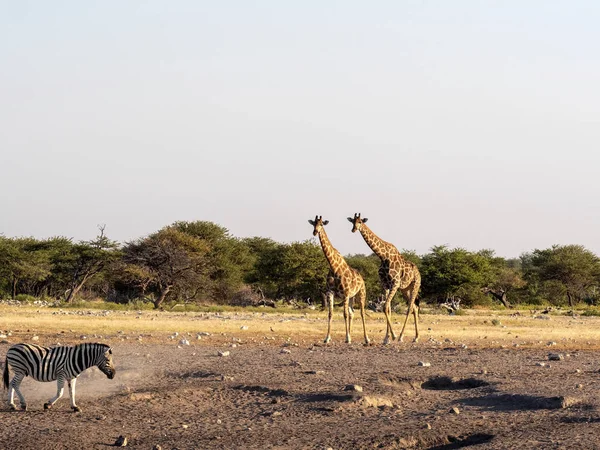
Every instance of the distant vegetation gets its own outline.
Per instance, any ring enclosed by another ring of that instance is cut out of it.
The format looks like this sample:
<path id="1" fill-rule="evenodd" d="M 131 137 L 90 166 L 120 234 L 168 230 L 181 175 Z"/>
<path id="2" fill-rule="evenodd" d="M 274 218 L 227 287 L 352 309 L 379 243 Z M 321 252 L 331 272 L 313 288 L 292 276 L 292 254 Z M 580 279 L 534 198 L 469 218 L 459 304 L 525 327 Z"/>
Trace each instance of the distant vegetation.
<path id="1" fill-rule="evenodd" d="M 232 236 L 226 228 L 211 222 L 177 222 L 143 238 L 122 245 L 107 238 L 102 227 L 95 240 L 76 242 L 64 237 L 45 239 L 0 237 L 0 298 L 25 299 L 53 299 L 71 303 L 77 299 L 93 300 L 97 298 L 116 303 L 150 303 L 157 309 L 167 305 L 184 304 L 273 305 L 280 302 L 320 305 L 329 267 L 318 243 L 314 240 L 285 244 L 261 237 L 240 239 Z M 513 260 L 495 256 L 493 249 L 471 252 L 461 248 L 434 247 L 425 256 L 404 250 L 403 255 L 418 265 L 422 275 L 421 300 L 432 304 L 461 300 L 461 306 L 563 305 L 596 305 L 600 297 L 600 260 L 595 254 L 579 245 L 568 245 L 534 250 Z M 378 277 L 379 259 L 374 255 L 346 255 L 349 264 L 361 272 L 366 282 L 369 303 L 378 305 L 381 293 Z"/>

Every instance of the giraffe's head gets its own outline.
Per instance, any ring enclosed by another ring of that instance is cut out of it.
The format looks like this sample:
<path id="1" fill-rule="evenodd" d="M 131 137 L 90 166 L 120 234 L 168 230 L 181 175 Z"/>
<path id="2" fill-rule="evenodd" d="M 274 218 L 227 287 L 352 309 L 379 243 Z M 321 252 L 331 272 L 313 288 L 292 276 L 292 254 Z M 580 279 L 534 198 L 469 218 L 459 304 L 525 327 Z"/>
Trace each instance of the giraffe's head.
<path id="1" fill-rule="evenodd" d="M 367 222 L 369 218 L 362 218 L 360 217 L 360 213 L 356 214 L 355 212 L 354 218 L 348 217 L 347 220 L 353 224 L 352 232 L 360 231 L 362 224 Z"/>
<path id="2" fill-rule="evenodd" d="M 314 229 L 313 230 L 313 236 L 316 236 L 323 227 L 324 226 L 328 224 L 330 222 L 327 220 L 322 221 L 322 216 L 315 216 L 315 220 L 308 220 L 309 224 L 313 225 Z"/>

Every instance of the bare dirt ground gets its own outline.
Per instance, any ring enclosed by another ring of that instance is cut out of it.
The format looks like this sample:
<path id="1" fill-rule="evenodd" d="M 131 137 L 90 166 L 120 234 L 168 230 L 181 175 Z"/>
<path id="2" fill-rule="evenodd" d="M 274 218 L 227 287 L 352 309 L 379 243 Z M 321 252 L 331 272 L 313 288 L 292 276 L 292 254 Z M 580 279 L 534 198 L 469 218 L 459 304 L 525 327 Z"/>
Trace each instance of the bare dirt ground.
<path id="1" fill-rule="evenodd" d="M 112 447 L 119 436 L 126 436 L 130 448 L 151 449 L 158 444 L 163 449 L 454 449 L 470 447 L 481 449 L 600 449 L 600 363 L 597 343 L 562 340 L 550 345 L 541 335 L 539 341 L 518 343 L 517 328 L 509 324 L 508 337 L 491 342 L 483 336 L 465 334 L 462 319 L 459 340 L 434 336 L 430 326 L 440 319 L 423 315 L 423 342 L 382 345 L 381 318 L 368 321 L 375 346 L 363 346 L 358 339 L 362 331 L 356 326 L 353 344 L 342 343 L 341 320 L 336 318 L 334 344 L 320 344 L 326 328 L 322 318 L 311 319 L 296 332 L 294 323 L 282 323 L 281 318 L 270 314 L 268 319 L 255 319 L 251 315 L 219 332 L 221 319 L 178 317 L 182 330 L 212 331 L 197 340 L 196 332 L 184 331 L 177 336 L 162 330 L 142 333 L 133 329 L 82 338 L 80 329 L 68 329 L 67 317 L 56 317 L 56 323 L 43 329 L 19 329 L 18 319 L 0 321 L 0 330 L 14 330 L 0 345 L 2 364 L 9 345 L 20 341 L 29 342 L 34 334 L 42 345 L 78 343 L 83 340 L 108 342 L 113 346 L 118 375 L 111 381 L 94 368 L 82 374 L 77 386 L 77 399 L 82 413 L 71 413 L 67 393 L 52 410 L 44 411 L 42 405 L 55 391 L 55 383 L 39 383 L 27 378 L 22 386 L 30 411 L 10 412 L 6 402 L 6 390 L 0 411 L 0 449 L 100 449 Z M 567 329 L 574 319 L 553 319 L 554 328 Z M 560 353 L 565 359 L 550 362 L 548 353 Z M 598 319 L 591 318 L 580 327 L 597 327 Z M 347 385 L 359 385 L 363 391 L 345 390 Z M 182 338 L 189 339 L 189 346 L 180 342 Z M 137 324 L 151 319 L 141 316 Z M 66 329 L 56 332 L 62 321 Z"/>

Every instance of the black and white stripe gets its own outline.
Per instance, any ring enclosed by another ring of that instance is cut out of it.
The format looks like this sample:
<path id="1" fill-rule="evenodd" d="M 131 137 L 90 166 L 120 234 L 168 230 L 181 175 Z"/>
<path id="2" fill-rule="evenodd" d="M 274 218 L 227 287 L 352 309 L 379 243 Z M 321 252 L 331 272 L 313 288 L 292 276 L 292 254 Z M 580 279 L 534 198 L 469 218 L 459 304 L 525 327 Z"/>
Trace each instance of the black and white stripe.
<path id="1" fill-rule="evenodd" d="M 44 408 L 48 409 L 62 397 L 64 390 L 64 381 L 68 383 L 72 410 L 81 411 L 75 402 L 75 386 L 77 378 L 83 371 L 91 367 L 96 366 L 111 380 L 115 374 L 112 358 L 112 350 L 108 345 L 96 343 L 86 343 L 73 346 L 42 347 L 38 345 L 21 343 L 11 346 L 7 352 L 5 366 L 3 375 L 4 387 L 9 389 L 9 403 L 12 410 L 17 409 L 14 400 L 14 392 L 18 396 L 23 410 L 27 409 L 25 398 L 20 391 L 19 387 L 22 381 L 28 375 L 35 380 L 46 382 L 57 380 L 57 395 L 44 404 Z M 9 365 L 15 375 L 9 383 Z"/>

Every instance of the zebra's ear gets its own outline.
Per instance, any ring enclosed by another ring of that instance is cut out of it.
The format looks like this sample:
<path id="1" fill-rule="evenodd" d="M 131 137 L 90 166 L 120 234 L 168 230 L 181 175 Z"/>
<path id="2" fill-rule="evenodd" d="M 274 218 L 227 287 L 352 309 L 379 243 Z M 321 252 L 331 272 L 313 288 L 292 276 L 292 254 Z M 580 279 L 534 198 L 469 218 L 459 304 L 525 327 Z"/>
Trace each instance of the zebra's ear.
<path id="1" fill-rule="evenodd" d="M 108 350 L 108 354 L 112 355 L 112 348 L 109 348 Z"/>

